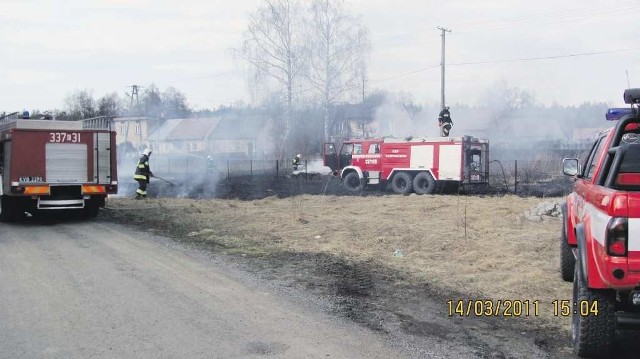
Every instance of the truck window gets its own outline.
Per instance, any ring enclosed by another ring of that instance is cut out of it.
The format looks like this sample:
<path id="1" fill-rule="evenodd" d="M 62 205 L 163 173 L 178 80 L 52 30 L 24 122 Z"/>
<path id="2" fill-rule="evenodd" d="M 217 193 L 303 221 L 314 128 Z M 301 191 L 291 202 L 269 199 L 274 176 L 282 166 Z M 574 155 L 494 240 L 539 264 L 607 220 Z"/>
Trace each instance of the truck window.
<path id="1" fill-rule="evenodd" d="M 368 154 L 378 154 L 379 152 L 379 144 L 375 143 L 371 143 L 373 144 L 370 144 L 368 150 Z"/>
<path id="2" fill-rule="evenodd" d="M 591 179 L 597 165 L 597 161 L 601 154 L 604 149 L 604 145 L 606 142 L 605 137 L 601 137 L 596 145 L 591 152 L 585 166 L 584 173 L 584 178 Z"/>
<path id="3" fill-rule="evenodd" d="M 354 144 L 353 154 L 355 155 L 359 155 L 363 153 L 363 148 L 362 144 Z"/>
<path id="4" fill-rule="evenodd" d="M 353 150 L 353 144 L 344 144 L 342 147 L 341 151 L 341 155 L 351 155 Z"/>
<path id="5" fill-rule="evenodd" d="M 330 155 L 334 155 L 336 153 L 335 148 L 333 144 L 326 144 L 326 154 Z"/>

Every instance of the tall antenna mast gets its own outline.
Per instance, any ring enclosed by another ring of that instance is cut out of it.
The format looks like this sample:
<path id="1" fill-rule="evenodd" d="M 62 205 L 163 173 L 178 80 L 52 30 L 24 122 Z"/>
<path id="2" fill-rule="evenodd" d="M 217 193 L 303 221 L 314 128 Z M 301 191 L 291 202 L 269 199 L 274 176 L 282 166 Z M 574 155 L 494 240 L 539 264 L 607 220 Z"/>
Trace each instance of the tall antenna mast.
<path id="1" fill-rule="evenodd" d="M 442 46 L 441 51 L 441 109 L 444 108 L 445 104 L 445 38 L 446 32 L 451 32 L 451 30 L 441 27 L 437 27 L 437 29 L 441 30 L 442 43 L 441 46 Z"/>

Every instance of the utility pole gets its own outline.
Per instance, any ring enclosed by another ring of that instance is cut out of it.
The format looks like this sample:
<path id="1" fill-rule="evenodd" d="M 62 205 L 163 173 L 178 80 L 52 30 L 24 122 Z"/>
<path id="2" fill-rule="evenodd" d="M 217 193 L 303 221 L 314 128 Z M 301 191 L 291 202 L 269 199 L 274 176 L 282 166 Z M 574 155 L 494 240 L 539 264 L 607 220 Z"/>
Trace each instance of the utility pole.
<path id="1" fill-rule="evenodd" d="M 451 33 L 451 30 L 438 26 L 437 29 L 441 30 L 442 43 L 441 44 L 441 109 L 443 109 L 445 105 L 445 37 L 447 32 Z"/>
<path id="2" fill-rule="evenodd" d="M 141 86 L 137 85 L 133 84 L 135 85 L 127 86 L 132 88 L 131 94 L 130 95 L 131 99 L 130 104 L 130 109 L 133 109 L 134 101 L 134 97 L 135 99 L 136 106 L 139 105 L 139 100 L 138 93 Z"/>

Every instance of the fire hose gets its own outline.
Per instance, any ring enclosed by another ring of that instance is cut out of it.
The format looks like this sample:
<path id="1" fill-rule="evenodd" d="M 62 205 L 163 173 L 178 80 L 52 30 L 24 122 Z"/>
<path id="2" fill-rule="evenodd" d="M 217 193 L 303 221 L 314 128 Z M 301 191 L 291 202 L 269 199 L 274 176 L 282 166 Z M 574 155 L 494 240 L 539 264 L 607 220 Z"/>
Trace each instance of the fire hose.
<path id="1" fill-rule="evenodd" d="M 154 175 L 154 176 L 152 177 L 160 180 L 170 185 L 171 186 L 175 186 L 175 184 L 165 179 Z"/>

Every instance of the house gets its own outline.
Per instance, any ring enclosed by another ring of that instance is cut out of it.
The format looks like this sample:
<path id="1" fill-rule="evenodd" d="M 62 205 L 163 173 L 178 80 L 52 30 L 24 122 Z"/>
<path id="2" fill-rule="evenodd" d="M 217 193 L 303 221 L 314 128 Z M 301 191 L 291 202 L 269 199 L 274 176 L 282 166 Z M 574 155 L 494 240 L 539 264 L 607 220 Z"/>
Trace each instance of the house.
<path id="1" fill-rule="evenodd" d="M 116 138 L 116 142 L 118 146 L 124 146 L 138 149 L 145 145 L 149 130 L 149 120 L 144 116 L 130 116 L 126 117 L 116 117 L 112 119 L 114 129 L 117 133 Z"/>
<path id="2" fill-rule="evenodd" d="M 170 119 L 165 121 L 162 125 L 150 134 L 148 138 L 148 142 L 151 147 L 156 154 L 163 153 L 169 153 L 173 151 L 172 144 L 166 141 L 167 136 L 178 126 L 182 119 Z"/>
<path id="3" fill-rule="evenodd" d="M 147 140 L 156 153 L 178 153 L 200 155 L 211 155 L 215 157 L 254 158 L 273 154 L 273 146 L 269 132 L 270 127 L 268 118 L 262 115 L 235 113 L 229 113 L 222 116 L 192 119 L 178 119 L 166 120 L 157 130 L 150 134 Z"/>
<path id="4" fill-rule="evenodd" d="M 372 131 L 372 119 L 371 110 L 360 104 L 344 104 L 337 106 L 331 131 L 331 136 L 336 138 L 369 137 Z"/>
<path id="5" fill-rule="evenodd" d="M 171 145 L 171 150 L 187 153 L 198 153 L 203 154 L 208 152 L 207 143 L 207 138 L 219 122 L 220 118 L 198 118 L 196 119 L 182 119 L 175 127 L 172 131 L 168 133 L 165 139 L 166 142 Z"/>
<path id="6" fill-rule="evenodd" d="M 226 115 L 221 117 L 217 125 L 211 133 L 207 136 L 208 150 L 211 155 L 216 156 L 230 156 L 251 158 L 267 156 L 273 154 L 275 148 L 269 132 L 271 121 L 265 115 L 236 113 Z"/>

